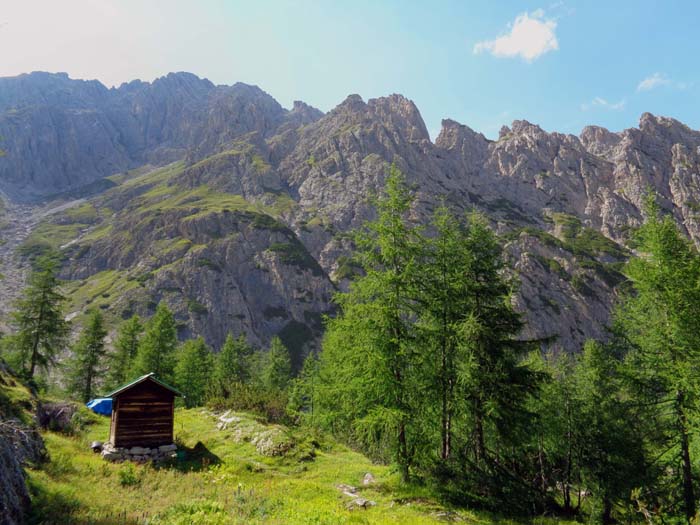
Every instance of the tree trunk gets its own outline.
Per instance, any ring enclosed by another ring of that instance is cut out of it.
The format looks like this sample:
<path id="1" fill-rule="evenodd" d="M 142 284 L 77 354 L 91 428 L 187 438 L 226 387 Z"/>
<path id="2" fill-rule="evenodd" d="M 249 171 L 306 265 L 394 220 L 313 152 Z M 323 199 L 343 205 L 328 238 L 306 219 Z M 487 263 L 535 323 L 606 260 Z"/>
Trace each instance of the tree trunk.
<path id="1" fill-rule="evenodd" d="M 680 437 L 682 468 L 684 502 L 686 518 L 689 523 L 695 515 L 695 507 L 696 503 L 692 478 L 692 470 L 689 446 L 689 442 L 687 425 L 687 421 L 683 405 L 684 403 L 684 392 L 679 390 L 676 395 L 676 410 L 678 429 Z"/>
<path id="2" fill-rule="evenodd" d="M 37 320 L 36 333 L 34 334 L 34 338 L 32 346 L 31 363 L 29 376 L 33 379 L 38 359 L 38 349 L 40 341 L 41 333 L 41 328 L 43 324 L 44 315 L 44 311 L 46 299 L 45 293 L 42 293 L 40 306 L 38 319 Z"/>
<path id="3" fill-rule="evenodd" d="M 607 496 L 603 498 L 603 510 L 601 518 L 602 525 L 609 525 L 615 522 L 612 517 L 612 505 L 610 500 Z"/>
<path id="4" fill-rule="evenodd" d="M 481 464 L 485 459 L 486 454 L 483 424 L 483 415 L 480 401 L 477 402 L 475 413 L 474 431 L 475 435 L 475 459 L 477 464 Z"/>
<path id="5" fill-rule="evenodd" d="M 402 421 L 399 426 L 398 440 L 399 442 L 399 465 L 402 481 L 405 483 L 409 481 L 409 464 L 408 451 L 405 428 L 405 423 Z"/>
<path id="6" fill-rule="evenodd" d="M 441 360 L 441 376 L 441 395 L 441 459 L 446 460 L 449 455 L 449 426 L 448 403 L 448 390 L 446 373 L 446 352 L 444 340 L 443 340 Z"/>

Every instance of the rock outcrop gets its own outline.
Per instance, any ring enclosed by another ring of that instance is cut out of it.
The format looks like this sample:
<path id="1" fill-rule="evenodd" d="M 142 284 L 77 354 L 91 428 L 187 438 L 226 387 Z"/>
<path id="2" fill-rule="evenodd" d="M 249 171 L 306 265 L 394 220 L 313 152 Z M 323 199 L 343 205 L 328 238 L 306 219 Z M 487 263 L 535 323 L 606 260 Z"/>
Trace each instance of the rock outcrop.
<path id="1" fill-rule="evenodd" d="M 30 497 L 25 478 L 24 466 L 38 463 L 44 459 L 46 454 L 43 440 L 33 422 L 33 412 L 36 407 L 36 400 L 29 390 L 25 388 L 0 359 L 0 523 L 8 525 L 19 525 L 25 523 L 30 506 Z"/>
<path id="2" fill-rule="evenodd" d="M 31 201 L 87 186 L 101 179 L 147 163 L 159 165 L 188 156 L 193 159 L 202 158 L 216 151 L 222 144 L 242 134 L 256 132 L 269 137 L 282 125 L 301 125 L 319 117 L 320 112 L 301 103 L 290 112 L 282 108 L 274 99 L 257 87 L 239 83 L 232 86 L 216 86 L 207 80 L 188 73 L 171 73 L 150 83 L 136 80 L 110 90 L 97 81 L 73 80 L 64 73 L 54 74 L 36 72 L 15 77 L 0 78 L 0 149 L 4 153 L 0 159 L 0 191 L 19 201 Z"/>

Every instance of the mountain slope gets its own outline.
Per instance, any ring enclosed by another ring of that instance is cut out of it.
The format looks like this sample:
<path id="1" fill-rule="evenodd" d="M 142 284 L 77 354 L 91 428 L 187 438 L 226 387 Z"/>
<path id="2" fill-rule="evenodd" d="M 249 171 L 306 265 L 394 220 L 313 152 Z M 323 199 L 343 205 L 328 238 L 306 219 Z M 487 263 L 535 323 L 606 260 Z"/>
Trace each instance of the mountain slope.
<path id="1" fill-rule="evenodd" d="M 131 83 L 105 94 L 98 86 L 84 85 L 86 103 L 104 96 L 112 101 L 110 122 L 139 122 L 132 139 L 119 141 L 129 153 L 128 162 L 160 164 L 168 160 L 180 160 L 160 170 L 110 177 L 112 188 L 91 199 L 86 210 L 54 215 L 29 241 L 29 248 L 48 243 L 63 248 L 66 258 L 63 275 L 73 283 L 75 312 L 96 304 L 118 318 L 137 312 L 147 315 L 162 298 L 175 309 L 182 336 L 201 333 L 216 347 L 228 331 L 246 333 L 254 343 L 264 343 L 279 333 L 293 349 L 297 365 L 304 353 L 318 343 L 324 314 L 332 313 L 331 293 L 347 286 L 352 271 L 348 233 L 375 215 L 370 197 L 381 190 L 389 163 L 396 163 L 416 190 L 415 219 L 424 219 L 441 200 L 458 210 L 482 210 L 507 242 L 507 254 L 522 283 L 514 299 L 527 320 L 526 336 L 551 339 L 549 347 L 575 352 L 587 337 L 602 337 L 623 277 L 618 271 L 630 252 L 626 245 L 631 231 L 642 219 L 643 193 L 651 187 L 693 240 L 698 240 L 700 133 L 672 119 L 643 114 L 638 128 L 613 133 L 598 127 L 585 128 L 580 137 L 547 132 L 527 121 L 514 121 L 495 142 L 452 120 L 445 120 L 436 142 L 432 143 L 416 105 L 398 94 L 366 101 L 353 94 L 326 115 L 299 102 L 288 112 L 257 88 L 241 85 L 217 87 L 183 73 L 148 84 Z M 24 174 L 25 197 L 38 191 L 25 166 L 15 173 Z M 149 107 L 148 116 L 132 116 L 137 107 Z M 74 96 L 68 93 L 60 103 L 67 106 Z M 180 96 L 193 102 L 183 109 Z M 80 155 L 93 155 L 87 146 Z M 63 184 L 57 174 L 54 187 Z"/>
<path id="2" fill-rule="evenodd" d="M 312 110 L 300 117 L 299 112 L 285 110 L 271 97 L 257 87 L 239 83 L 232 86 L 216 86 L 189 73 L 171 73 L 150 83 L 134 81 L 110 90 L 97 81 L 72 80 L 66 74 L 34 73 L 0 79 L 0 127 L 1 147 L 6 154 L 0 164 L 0 190 L 17 200 L 30 201 L 87 185 L 107 176 L 148 163 L 161 164 L 180 159 L 187 155 L 200 158 L 215 151 L 221 144 L 238 135 L 255 131 L 267 136 L 286 123 L 317 118 L 320 112 Z"/>

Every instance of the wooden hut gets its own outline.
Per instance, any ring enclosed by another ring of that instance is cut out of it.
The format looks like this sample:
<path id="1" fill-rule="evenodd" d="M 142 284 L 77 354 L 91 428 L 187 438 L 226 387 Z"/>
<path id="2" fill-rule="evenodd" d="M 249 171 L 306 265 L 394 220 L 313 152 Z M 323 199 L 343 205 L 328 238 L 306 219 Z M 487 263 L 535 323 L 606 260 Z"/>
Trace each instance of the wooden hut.
<path id="1" fill-rule="evenodd" d="M 110 441 L 114 447 L 122 448 L 135 447 L 156 447 L 173 443 L 174 407 L 174 400 L 176 396 L 183 396 L 179 391 L 156 378 L 153 372 L 139 378 L 117 389 L 106 396 L 112 398 L 112 409 L 110 431 Z"/>

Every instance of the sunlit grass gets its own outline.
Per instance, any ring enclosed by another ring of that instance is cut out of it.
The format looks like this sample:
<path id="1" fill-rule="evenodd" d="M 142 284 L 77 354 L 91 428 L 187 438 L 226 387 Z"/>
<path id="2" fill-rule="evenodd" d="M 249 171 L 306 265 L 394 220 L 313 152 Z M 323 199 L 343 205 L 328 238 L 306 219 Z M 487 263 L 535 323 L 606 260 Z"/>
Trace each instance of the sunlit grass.
<path id="1" fill-rule="evenodd" d="M 314 460 L 302 460 L 293 453 L 286 457 L 262 457 L 249 441 L 235 442 L 232 430 L 216 430 L 216 419 L 203 409 L 177 409 L 175 421 L 175 436 L 190 455 L 179 463 L 165 467 L 107 463 L 89 449 L 90 441 L 108 439 L 109 418 L 90 416 L 92 422 L 82 434 L 73 437 L 50 432 L 44 435 L 52 460 L 46 466 L 29 471 L 35 506 L 33 522 L 38 523 L 51 517 L 51 523 L 120 523 L 204 524 L 399 524 L 403 525 L 445 523 L 439 513 L 446 511 L 423 487 L 403 485 L 391 467 L 374 464 L 364 456 L 329 439 L 322 439 Z M 376 502 L 376 506 L 363 510 L 347 510 L 348 499 L 336 487 L 340 483 L 357 486 L 359 496 Z M 484 524 L 510 522 L 458 508 L 452 515 L 465 523 Z M 361 480 L 368 471 L 378 480 L 374 485 L 363 487 Z M 241 415 L 251 427 L 265 428 L 250 416 Z M 551 520 L 537 520 L 533 523 L 555 523 Z"/>

